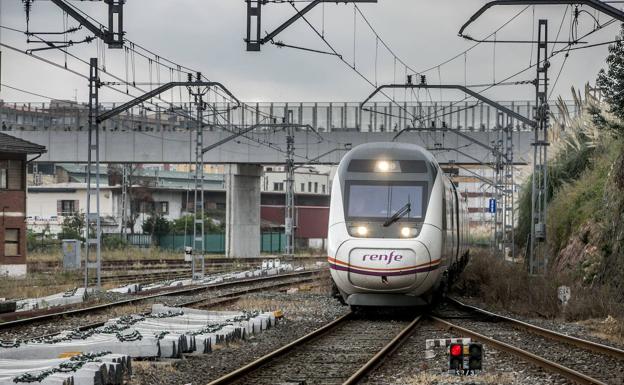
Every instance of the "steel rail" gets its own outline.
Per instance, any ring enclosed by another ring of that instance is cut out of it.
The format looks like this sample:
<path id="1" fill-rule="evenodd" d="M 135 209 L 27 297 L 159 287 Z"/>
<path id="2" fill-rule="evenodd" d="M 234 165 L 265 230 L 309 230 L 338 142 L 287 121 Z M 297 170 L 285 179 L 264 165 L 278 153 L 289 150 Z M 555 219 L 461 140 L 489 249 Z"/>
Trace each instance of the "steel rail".
<path id="1" fill-rule="evenodd" d="M 168 265 L 179 266 L 187 266 L 190 264 L 182 259 L 167 258 L 161 259 L 129 260 L 131 261 L 121 260 L 111 260 L 102 262 L 103 269 L 109 268 L 124 269 L 138 269 L 153 265 Z M 206 262 L 213 266 L 252 266 L 272 258 L 264 257 L 258 258 L 234 259 L 218 257 L 220 258 L 206 258 Z M 27 261 L 29 271 L 34 268 L 38 269 L 43 268 L 58 269 L 62 268 L 62 262 L 56 261 Z M 325 262 L 327 257 L 313 256 L 295 256 L 287 259 L 281 258 L 279 260 L 285 263 L 294 261 L 299 262 L 316 262 L 318 261 Z"/>
<path id="2" fill-rule="evenodd" d="M 382 362 L 401 346 L 412 334 L 423 316 L 418 316 L 405 328 L 398 334 L 385 346 L 363 366 L 343 383 L 343 385 L 354 385 L 356 384 L 379 366 Z"/>
<path id="3" fill-rule="evenodd" d="M 274 351 L 242 367 L 219 378 L 207 384 L 210 385 L 219 385 L 228 384 L 252 372 L 261 366 L 269 362 L 275 358 L 281 356 L 290 351 L 316 338 L 325 334 L 334 329 L 350 318 L 352 315 L 351 311 L 333 321 L 310 333 Z"/>
<path id="4" fill-rule="evenodd" d="M 521 359 L 534 364 L 548 371 L 556 373 L 576 383 L 583 385 L 607 385 L 606 383 L 544 358 L 532 353 L 514 346 L 486 336 L 469 329 L 461 327 L 442 319 L 429 315 L 430 319 L 443 328 L 488 344 L 497 349 L 515 355 Z"/>
<path id="5" fill-rule="evenodd" d="M 586 340 L 576 337 L 567 335 L 544 328 L 522 321 L 516 319 L 501 315 L 473 306 L 465 304 L 449 296 L 448 300 L 455 305 L 461 308 L 493 318 L 504 321 L 530 332 L 552 340 L 565 343 L 598 353 L 608 355 L 620 360 L 624 360 L 624 350 L 619 349 L 614 347 Z"/>
<path id="6" fill-rule="evenodd" d="M 196 286 L 189 288 L 146 295 L 134 298 L 104 304 L 52 313 L 44 314 L 37 316 L 4 322 L 0 322 L 0 330 L 23 325 L 38 321 L 47 320 L 66 316 L 86 313 L 135 303 L 159 297 L 185 294 L 243 284 L 259 282 L 292 277 L 311 275 L 321 272 L 322 269 L 304 271 L 272 276 L 261 277 L 243 280 L 239 280 L 206 285 Z M 14 315 L 17 313 L 8 313 L 3 316 Z"/>

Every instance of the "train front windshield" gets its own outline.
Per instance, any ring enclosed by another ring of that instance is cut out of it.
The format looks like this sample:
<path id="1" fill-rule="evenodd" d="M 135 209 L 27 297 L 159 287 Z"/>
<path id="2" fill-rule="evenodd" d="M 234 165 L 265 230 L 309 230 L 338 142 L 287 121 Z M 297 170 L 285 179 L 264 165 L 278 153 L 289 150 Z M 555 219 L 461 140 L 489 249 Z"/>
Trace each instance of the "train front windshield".
<path id="1" fill-rule="evenodd" d="M 403 216 L 403 220 L 415 220 L 422 219 L 425 211 L 426 193 L 426 183 L 402 182 L 373 182 L 369 181 L 365 182 L 349 181 L 347 184 L 346 202 L 348 220 L 367 220 L 371 221 L 380 220 L 385 220 L 393 215 L 404 207 L 409 203 L 411 210 Z"/>

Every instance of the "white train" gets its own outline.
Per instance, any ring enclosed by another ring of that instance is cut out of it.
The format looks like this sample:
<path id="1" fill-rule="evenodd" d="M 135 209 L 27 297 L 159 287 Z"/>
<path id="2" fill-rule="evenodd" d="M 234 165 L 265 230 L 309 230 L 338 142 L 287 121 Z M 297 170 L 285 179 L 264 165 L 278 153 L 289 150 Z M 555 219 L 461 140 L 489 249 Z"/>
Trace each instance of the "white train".
<path id="1" fill-rule="evenodd" d="M 438 294 L 444 291 L 466 264 L 468 257 L 468 217 L 464 200 L 431 154 L 420 146 L 400 143 L 369 143 L 354 148 L 340 162 L 332 187 L 328 237 L 328 259 L 337 294 L 351 307 L 370 306 L 416 306 L 430 304 Z"/>

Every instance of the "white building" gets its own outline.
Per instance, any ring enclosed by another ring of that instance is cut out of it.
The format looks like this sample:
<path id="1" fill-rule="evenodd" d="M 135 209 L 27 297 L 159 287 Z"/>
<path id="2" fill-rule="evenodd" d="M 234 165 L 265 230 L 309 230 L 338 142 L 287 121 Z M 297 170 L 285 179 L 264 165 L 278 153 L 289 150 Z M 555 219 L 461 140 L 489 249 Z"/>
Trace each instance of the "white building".
<path id="1" fill-rule="evenodd" d="M 295 170 L 295 193 L 300 194 L 310 194 L 329 195 L 330 191 L 331 181 L 330 177 L 331 173 L 331 168 L 326 166 L 303 166 Z M 286 187 L 285 182 L 287 176 L 285 170 L 285 166 L 268 166 L 264 168 L 261 188 L 263 192 L 284 192 Z"/>
<path id="2" fill-rule="evenodd" d="M 60 232 L 64 217 L 86 211 L 87 203 L 87 187 L 86 183 L 69 182 L 71 183 L 58 183 L 49 185 L 28 187 L 27 223 L 29 229 L 38 232 L 48 229 L 53 235 Z M 118 199 L 116 191 L 120 187 L 101 186 L 100 201 L 100 210 L 103 221 L 103 231 L 108 232 L 118 230 L 118 224 L 114 219 L 118 209 Z M 96 201 L 93 197 L 90 203 L 91 209 L 94 213 L 96 209 Z"/>

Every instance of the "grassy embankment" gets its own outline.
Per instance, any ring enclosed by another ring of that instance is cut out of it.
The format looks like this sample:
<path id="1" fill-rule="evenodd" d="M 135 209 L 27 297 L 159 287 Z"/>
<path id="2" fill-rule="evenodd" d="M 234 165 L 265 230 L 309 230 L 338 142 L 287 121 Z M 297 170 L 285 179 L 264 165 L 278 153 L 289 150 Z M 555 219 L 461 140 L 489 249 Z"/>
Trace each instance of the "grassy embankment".
<path id="1" fill-rule="evenodd" d="M 474 256 L 458 287 L 464 294 L 477 296 L 491 306 L 531 316 L 558 318 L 585 323 L 599 334 L 624 342 L 624 132 L 621 122 L 606 112 L 606 106 L 599 104 L 587 91 L 584 101 L 574 92 L 577 107 L 584 112 L 579 116 L 572 116 L 559 104 L 561 119 L 555 122 L 551 147 L 554 155 L 549 159 L 549 205 L 547 215 L 547 240 L 544 249 L 550 260 L 545 276 L 530 277 L 523 265 L 512 265 L 481 255 Z M 516 239 L 526 240 L 530 224 L 530 177 L 519 202 L 519 226 Z M 565 308 L 557 300 L 557 288 L 560 284 L 572 287 L 572 299 Z M 524 250 L 525 244 L 519 244 L 517 250 Z"/>

